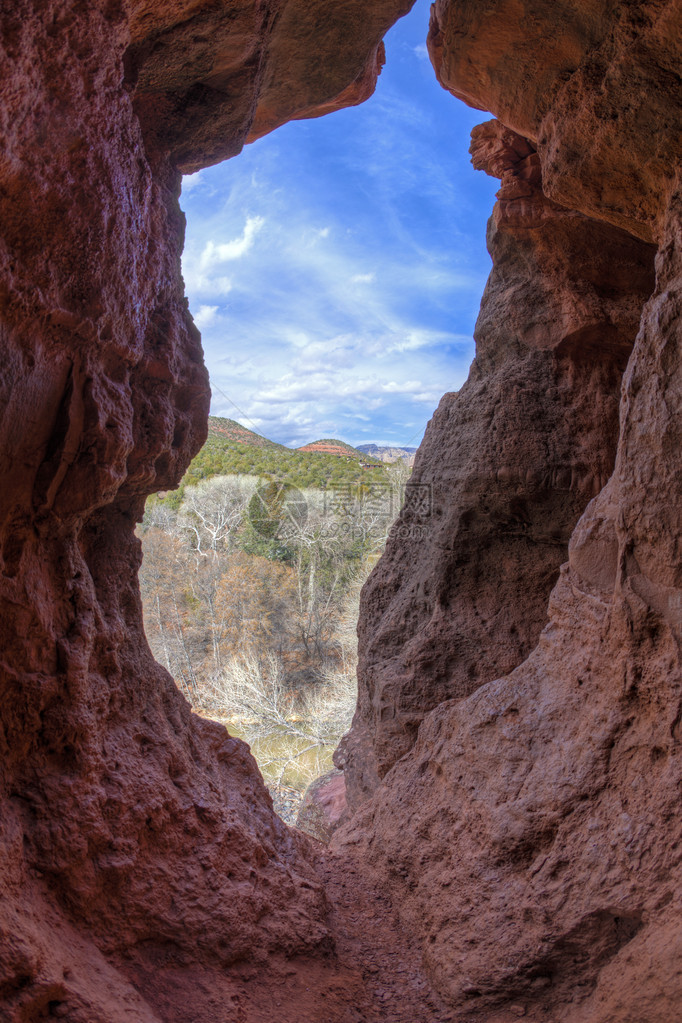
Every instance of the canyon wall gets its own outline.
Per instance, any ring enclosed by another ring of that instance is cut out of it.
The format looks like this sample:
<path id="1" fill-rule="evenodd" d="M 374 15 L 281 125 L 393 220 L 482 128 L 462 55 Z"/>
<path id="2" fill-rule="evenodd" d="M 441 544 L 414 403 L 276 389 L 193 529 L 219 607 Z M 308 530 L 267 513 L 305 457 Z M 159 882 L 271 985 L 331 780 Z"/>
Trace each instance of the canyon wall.
<path id="1" fill-rule="evenodd" d="M 408 492 L 422 499 L 407 502 L 380 563 L 364 589 L 360 621 L 359 702 L 353 726 L 335 758 L 344 767 L 350 804 L 356 808 L 392 766 L 413 746 L 422 717 L 444 700 L 462 697 L 516 667 L 532 650 L 546 621 L 549 595 L 567 556 L 568 539 L 589 501 L 603 488 L 613 468 L 618 434 L 618 402 L 621 380 L 638 328 L 642 306 L 654 288 L 654 247 L 620 230 L 562 207 L 543 196 L 539 158 L 532 145 L 496 121 L 474 129 L 472 147 L 474 165 L 503 179 L 489 228 L 488 245 L 494 264 L 483 298 L 475 332 L 476 354 L 467 382 L 458 393 L 444 395 L 419 449 Z"/>
<path id="2" fill-rule="evenodd" d="M 474 132 L 473 159 L 503 181 L 488 240 L 495 264 L 479 318 L 477 358 L 463 392 L 443 398 L 414 469 L 432 504 L 412 507 L 364 594 L 359 713 L 341 757 L 357 814 L 335 837 L 336 859 L 321 867 L 319 849 L 279 821 L 248 749 L 219 726 L 196 717 L 149 652 L 142 629 L 134 528 L 148 493 L 174 486 L 205 437 L 209 393 L 198 334 L 188 313 L 180 270 L 184 222 L 178 207 L 180 174 L 224 158 L 289 118 L 315 116 L 369 96 L 383 58 L 382 35 L 410 5 L 403 0 L 277 0 L 216 4 L 201 0 L 18 0 L 0 9 L 0 473 L 0 761 L 0 1007 L 4 1018 L 24 1023 L 53 1016 L 78 1023 L 235 1019 L 338 1023 L 428 1018 L 413 1000 L 389 1011 L 377 983 L 370 1008 L 363 1000 L 371 942 L 394 930 L 393 963 L 421 955 L 442 1008 L 433 1020 L 537 1018 L 579 1023 L 673 1023 L 682 993 L 679 911 L 682 582 L 681 503 L 682 115 L 680 1 L 437 0 L 428 34 L 432 61 L 445 88 L 498 118 Z M 351 963 L 342 905 L 365 943 Z M 346 879 L 361 876 L 363 899 L 342 892 Z"/>
<path id="3" fill-rule="evenodd" d="M 680 830 L 676 805 L 682 780 L 680 717 L 682 710 L 682 553 L 680 549 L 682 458 L 681 196 L 680 185 L 682 4 L 676 3 L 527 5 L 534 18 L 519 18 L 516 3 L 446 3 L 433 7 L 429 49 L 439 78 L 453 93 L 495 113 L 537 148 L 544 194 L 582 214 L 657 243 L 656 278 L 623 380 L 615 465 L 575 527 L 537 644 L 510 674 L 489 675 L 469 697 L 454 671 L 463 658 L 460 636 L 491 591 L 507 588 L 483 645 L 501 665 L 509 647 L 503 625 L 533 609 L 532 562 L 509 565 L 497 530 L 498 556 L 482 573 L 468 575 L 470 563 L 486 565 L 487 535 L 473 555 L 461 544 L 452 590 L 464 579 L 453 606 L 409 585 L 419 557 L 397 543 L 365 589 L 365 609 L 386 638 L 383 649 L 367 637 L 358 714 L 384 780 L 354 791 L 362 808 L 334 842 L 369 864 L 397 893 L 403 921 L 420 940 L 432 979 L 461 1018 L 526 1016 L 595 1023 L 674 1020 L 682 991 L 679 909 Z M 466 388 L 439 408 L 415 469 L 419 479 L 438 477 L 446 435 L 455 449 L 480 373 L 476 363 Z M 506 316 L 541 345 L 562 322 L 556 311 L 546 323 L 542 276 L 527 260 L 526 293 L 517 307 L 518 290 L 503 297 L 493 317 L 501 336 Z M 438 581 L 469 510 L 467 491 L 450 489 L 451 543 L 426 544 L 417 578 Z M 588 382 L 579 390 L 587 405 L 568 433 L 580 447 L 583 423 L 605 465 L 613 453 L 613 433 L 599 436 L 589 412 L 598 410 Z M 576 332 L 577 350 L 596 373 L 610 351 L 606 316 L 596 331 Z M 512 133 L 485 126 L 474 134 L 474 159 L 486 160 L 505 139 L 522 155 Z M 591 272 L 592 258 L 609 250 L 590 241 L 593 220 L 582 227 L 586 250 L 572 265 L 573 276 Z M 597 275 L 614 300 L 622 284 L 619 260 L 606 257 Z M 512 430 L 518 448 L 533 440 L 538 414 L 531 399 L 525 406 L 531 419 Z M 495 497 L 503 531 L 508 520 L 494 480 L 480 486 L 477 511 Z M 363 778 L 368 760 L 365 742 L 354 766 L 351 734 L 346 770 Z M 402 644 L 390 627 L 401 616 L 421 619 Z M 486 341 L 487 309 L 500 264 L 493 270 L 479 325 L 480 342 Z M 504 185 L 494 218 L 492 254 L 507 204 Z M 500 445 L 496 465 L 506 465 L 508 444 Z M 440 666 L 443 683 L 434 685 L 431 661 Z M 517 238 L 510 238 L 509 251 L 524 259 Z M 448 434 L 447 416 L 456 417 L 459 434 Z M 529 468 L 545 465 L 529 447 Z M 451 657 L 438 660 L 446 639 Z"/>
<path id="4" fill-rule="evenodd" d="M 306 953 L 328 954 L 327 900 L 310 861 L 310 844 L 279 821 L 249 750 L 219 726 L 194 716 L 167 673 L 153 661 L 144 636 L 137 577 L 141 549 L 133 533 L 148 493 L 175 486 L 206 436 L 209 390 L 198 333 L 189 316 L 180 269 L 184 221 L 178 206 L 180 170 L 232 155 L 252 136 L 292 116 L 306 116 L 366 97 L 376 82 L 383 32 L 406 6 L 379 3 L 360 20 L 358 3 L 336 5 L 337 25 L 317 4 L 132 3 L 19 0 L 0 9 L 0 338 L 0 583 L 2 655 L 0 670 L 0 1016 L 25 1021 L 56 1014 L 75 1022 L 157 1018 L 160 969 L 223 968 L 235 962 Z M 174 1005 L 179 1019 L 199 1011 L 196 981 Z M 315 60 L 309 54 L 310 40 L 318 32 Z"/>

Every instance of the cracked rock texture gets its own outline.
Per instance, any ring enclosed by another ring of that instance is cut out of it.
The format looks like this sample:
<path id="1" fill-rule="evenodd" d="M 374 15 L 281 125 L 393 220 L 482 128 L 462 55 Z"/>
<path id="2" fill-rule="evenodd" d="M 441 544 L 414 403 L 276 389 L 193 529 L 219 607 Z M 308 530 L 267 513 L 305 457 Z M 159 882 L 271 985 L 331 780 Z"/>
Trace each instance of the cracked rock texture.
<path id="1" fill-rule="evenodd" d="M 243 144 L 291 118 L 315 116 L 369 96 L 383 57 L 382 35 L 410 4 L 402 0 L 234 0 L 16 0 L 0 7 L 0 799 L 0 1018 L 17 1023 L 60 1017 L 76 1023 L 345 1023 L 539 1020 L 562 1023 L 674 1023 L 682 996 L 679 887 L 682 706 L 682 365 L 681 0 L 488 0 L 437 0 L 428 33 L 432 60 L 442 85 L 498 118 L 474 132 L 475 165 L 503 179 L 488 238 L 494 265 L 479 319 L 477 357 L 465 389 L 443 399 L 417 459 L 414 480 L 422 485 L 365 592 L 361 642 L 362 684 L 355 726 L 340 755 L 355 816 L 333 836 L 331 854 L 278 820 L 248 748 L 217 725 L 196 718 L 146 647 L 136 578 L 140 552 L 133 530 L 148 493 L 174 486 L 204 439 L 209 395 L 199 339 L 188 312 L 179 268 L 184 224 L 178 205 L 180 174 L 238 153 Z"/>

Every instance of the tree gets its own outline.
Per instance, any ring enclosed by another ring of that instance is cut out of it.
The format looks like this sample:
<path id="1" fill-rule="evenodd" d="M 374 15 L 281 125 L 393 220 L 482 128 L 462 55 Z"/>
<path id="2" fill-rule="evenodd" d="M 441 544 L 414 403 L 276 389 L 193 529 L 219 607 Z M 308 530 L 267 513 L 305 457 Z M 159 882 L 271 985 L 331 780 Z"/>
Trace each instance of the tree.
<path id="1" fill-rule="evenodd" d="M 294 586 L 293 572 L 289 567 L 258 556 L 235 552 L 225 564 L 215 595 L 215 612 L 220 625 L 220 645 L 226 656 L 235 656 L 240 650 L 255 654 L 276 651 L 281 657 L 286 643 L 288 614 L 292 603 Z"/>
<path id="2" fill-rule="evenodd" d="M 300 775 L 302 760 L 315 752 L 314 762 L 318 767 L 310 772 L 310 779 L 320 773 L 319 765 L 323 754 L 329 756 L 343 733 L 349 727 L 356 700 L 357 686 L 346 677 L 335 679 L 329 678 L 324 684 L 302 692 L 294 690 L 287 684 L 287 675 L 280 658 L 272 653 L 259 657 L 252 653 L 236 655 L 226 664 L 223 672 L 212 688 L 217 704 L 221 711 L 239 721 L 248 742 L 257 747 L 259 764 L 262 770 L 268 774 L 276 787 L 281 786 L 287 771 L 295 764 Z"/>
<path id="3" fill-rule="evenodd" d="M 143 538 L 143 559 L 139 577 L 143 606 L 145 630 L 152 653 L 167 669 L 191 702 L 198 700 L 201 679 L 197 671 L 196 641 L 188 624 L 189 609 L 183 584 L 188 574 L 188 561 L 186 548 L 177 534 L 152 525 L 145 532 Z"/>
<path id="4" fill-rule="evenodd" d="M 256 487 L 257 479 L 249 476 L 217 476 L 185 489 L 183 502 L 178 515 L 178 526 L 186 533 L 193 550 L 203 557 L 211 556 L 215 558 L 219 551 L 230 550 L 242 522 L 245 510 Z"/>

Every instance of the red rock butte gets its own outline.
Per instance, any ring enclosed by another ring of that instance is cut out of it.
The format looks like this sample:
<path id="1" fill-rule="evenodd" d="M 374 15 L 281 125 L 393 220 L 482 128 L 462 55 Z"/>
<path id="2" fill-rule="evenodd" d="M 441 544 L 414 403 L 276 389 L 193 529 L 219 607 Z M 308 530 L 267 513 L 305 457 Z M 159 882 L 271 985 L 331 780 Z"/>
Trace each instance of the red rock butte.
<path id="1" fill-rule="evenodd" d="M 0 8 L 0 409 L 1 664 L 0 677 L 0 1018 L 16 1023 L 62 1017 L 71 1023 L 512 1023 L 677 1023 L 682 1002 L 682 669 L 682 77 L 682 0 L 436 0 L 427 40 L 437 80 L 456 97 L 495 116 L 472 133 L 474 166 L 502 180 L 487 237 L 493 263 L 476 330 L 477 354 L 465 387 L 443 397 L 416 458 L 413 479 L 432 485 L 433 509 L 412 542 L 410 528 L 397 531 L 364 590 L 361 616 L 359 696 L 353 727 L 335 756 L 345 778 L 350 813 L 328 849 L 280 822 L 247 746 L 192 713 L 167 673 L 152 659 L 142 627 L 135 528 L 148 494 L 174 487 L 206 436 L 209 392 L 199 336 L 188 312 L 180 270 L 184 223 L 178 204 L 180 175 L 237 154 L 245 143 L 294 118 L 313 117 L 369 97 L 384 57 L 382 38 L 410 0 L 233 0 L 13 0 Z"/>

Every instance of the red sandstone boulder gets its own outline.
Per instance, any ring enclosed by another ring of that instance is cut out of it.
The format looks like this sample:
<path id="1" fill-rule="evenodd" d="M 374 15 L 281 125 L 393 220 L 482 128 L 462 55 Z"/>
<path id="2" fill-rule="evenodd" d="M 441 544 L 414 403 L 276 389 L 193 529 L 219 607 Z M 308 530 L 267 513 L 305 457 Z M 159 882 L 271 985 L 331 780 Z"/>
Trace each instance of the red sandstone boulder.
<path id="1" fill-rule="evenodd" d="M 346 786 L 343 772 L 339 770 L 332 770 L 314 781 L 307 788 L 297 816 L 296 826 L 302 831 L 328 844 L 333 833 L 348 818 L 348 809 L 346 797 Z"/>

